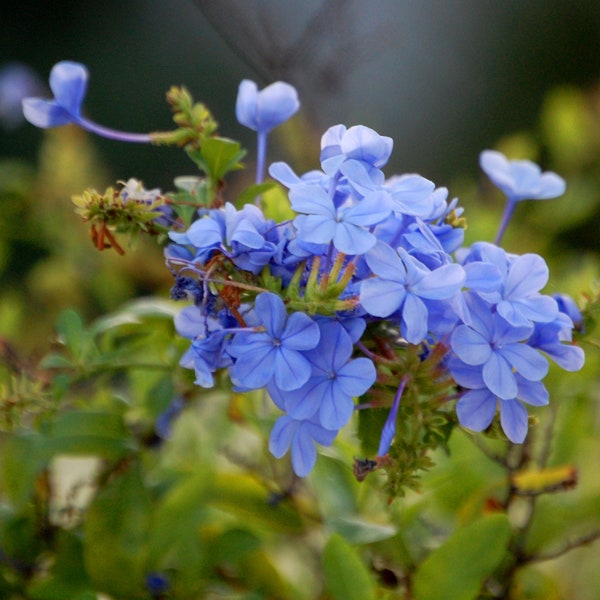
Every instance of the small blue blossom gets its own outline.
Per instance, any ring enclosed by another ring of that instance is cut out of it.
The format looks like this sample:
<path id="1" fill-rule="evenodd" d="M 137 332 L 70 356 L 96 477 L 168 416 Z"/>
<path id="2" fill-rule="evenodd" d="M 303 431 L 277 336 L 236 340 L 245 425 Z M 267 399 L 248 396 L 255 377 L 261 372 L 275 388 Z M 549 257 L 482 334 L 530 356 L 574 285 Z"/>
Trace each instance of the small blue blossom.
<path id="1" fill-rule="evenodd" d="M 84 65 L 68 61 L 63 61 L 56 64 L 52 69 L 50 75 L 50 87 L 54 95 L 54 100 L 46 100 L 39 98 L 24 98 L 23 103 L 23 113 L 27 120 L 34 125 L 41 128 L 47 128 L 60 126 L 70 123 L 80 123 L 82 119 L 81 112 L 82 104 L 87 91 L 88 71 Z"/>
<path id="2" fill-rule="evenodd" d="M 567 371 L 572 372 L 580 370 L 583 366 L 585 361 L 585 356 L 582 348 L 571 343 L 572 337 L 573 323 L 568 315 L 563 313 L 559 313 L 555 320 L 549 323 L 542 323 L 536 324 L 533 332 L 528 342 L 529 345 L 547 354 L 554 362 Z"/>
<path id="3" fill-rule="evenodd" d="M 308 243 L 325 244 L 331 242 L 337 250 L 349 255 L 355 255 L 362 254 L 374 246 L 377 240 L 366 228 L 384 220 L 391 212 L 378 202 L 378 198 L 365 199 L 352 206 L 336 208 L 332 200 L 324 190 L 310 186 L 296 186 L 290 192 L 291 207 L 297 212 L 304 213 L 295 218 L 294 223 L 298 230 L 299 239 Z"/>
<path id="4" fill-rule="evenodd" d="M 527 199 L 534 200 L 552 199 L 564 194 L 566 187 L 564 179 L 553 172 L 542 172 L 538 165 L 528 160 L 508 160 L 500 151 L 486 150 L 480 154 L 480 166 L 496 186 L 503 191 L 509 201 L 519 201 Z"/>
<path id="5" fill-rule="evenodd" d="M 173 422 L 179 417 L 185 406 L 185 401 L 180 397 L 176 397 L 169 405 L 155 420 L 155 432 L 158 437 L 163 440 L 167 440 L 171 438 Z"/>
<path id="6" fill-rule="evenodd" d="M 315 419 L 303 420 L 295 419 L 287 415 L 282 415 L 276 422 L 271 432 L 269 443 L 270 452 L 277 458 L 282 458 L 290 449 L 293 469 L 297 476 L 306 477 L 313 468 L 316 462 L 317 454 L 315 443 L 325 446 L 331 446 L 338 432 L 334 430 L 324 429 Z"/>
<path id="7" fill-rule="evenodd" d="M 382 177 L 380 169 L 386 164 L 391 154 L 393 146 L 393 141 L 390 137 L 382 136 L 372 129 L 362 125 L 353 126 L 348 129 L 343 125 L 337 125 L 328 129 L 322 137 L 321 142 L 321 164 L 324 171 L 329 175 L 339 172 L 341 165 L 347 161 L 356 161 L 362 164 L 377 180 Z"/>
<path id="8" fill-rule="evenodd" d="M 41 128 L 50 128 L 62 126 L 72 123 L 101 136 L 121 141 L 149 143 L 151 139 L 149 135 L 120 132 L 99 125 L 82 116 L 82 106 L 87 90 L 87 85 L 89 74 L 87 68 L 82 64 L 70 61 L 61 61 L 52 68 L 49 81 L 51 90 L 54 95 L 54 99 L 50 100 L 34 97 L 24 98 L 22 102 L 24 116 L 32 124 Z"/>
<path id="9" fill-rule="evenodd" d="M 236 117 L 241 124 L 257 132 L 266 133 L 286 121 L 298 111 L 300 104 L 297 93 L 294 87 L 284 82 L 275 82 L 259 91 L 255 82 L 248 80 L 243 80 L 240 84 L 236 104 Z"/>
<path id="10" fill-rule="evenodd" d="M 487 428 L 493 420 L 498 406 L 500 410 L 500 420 L 503 431 L 513 443 L 522 443 L 527 435 L 528 427 L 528 414 L 522 402 L 534 406 L 548 405 L 549 395 L 543 384 L 538 381 L 530 381 L 517 374 L 515 378 L 517 386 L 514 398 L 502 399 L 489 390 L 482 376 L 481 370 L 454 358 L 449 361 L 449 367 L 456 382 L 469 390 L 461 395 L 456 408 L 458 418 L 461 425 L 475 431 L 481 431 Z"/>
<path id="11" fill-rule="evenodd" d="M 466 364 L 480 368 L 485 385 L 494 395 L 506 400 L 515 398 L 517 394 L 517 373 L 528 381 L 540 381 L 548 372 L 548 361 L 538 352 L 525 343 L 533 332 L 533 327 L 514 327 L 497 314 L 484 301 L 474 299 L 471 304 L 471 323 L 467 325 L 459 325 L 452 333 L 450 342 L 453 352 Z"/>
<path id="12" fill-rule="evenodd" d="M 273 386 L 269 386 L 269 392 L 275 403 L 292 417 L 298 419 L 312 419 L 328 430 L 339 430 L 349 421 L 354 409 L 354 398 L 362 395 L 372 386 L 376 378 L 376 370 L 371 360 L 363 357 L 351 359 L 353 345 L 350 336 L 339 322 L 330 320 L 319 321 L 320 340 L 316 348 L 305 353 L 306 358 L 310 362 L 312 370 L 309 380 L 299 389 L 289 392 L 280 392 Z"/>
<path id="13" fill-rule="evenodd" d="M 534 200 L 541 200 L 555 198 L 565 193 L 566 185 L 565 181 L 554 172 L 542 172 L 538 165 L 526 160 L 514 160 L 510 161 L 500 152 L 488 150 L 482 152 L 480 156 L 480 166 L 492 181 L 506 196 L 508 202 L 494 243 L 499 244 L 509 223 L 517 203 L 525 199 Z"/>
<path id="14" fill-rule="evenodd" d="M 146 586 L 153 598 L 159 598 L 168 591 L 170 587 L 170 583 L 169 578 L 165 575 L 161 573 L 151 573 L 147 575 L 145 580 Z"/>
<path id="15" fill-rule="evenodd" d="M 386 317 L 401 310 L 402 334 L 410 343 L 419 344 L 427 336 L 428 310 L 424 299 L 437 300 L 450 298 L 459 292 L 465 280 L 465 273 L 461 266 L 456 264 L 448 264 L 432 271 L 401 248 L 397 252 L 386 244 L 380 242 L 365 255 L 366 263 L 376 276 L 363 281 L 360 288 L 360 303 L 369 314 L 379 317 Z"/>
<path id="16" fill-rule="evenodd" d="M 258 295 L 255 302 L 255 313 L 263 331 L 258 330 L 254 332 L 237 334 L 228 348 L 228 353 L 237 360 L 229 370 L 234 383 L 246 389 L 255 389 L 264 387 L 273 380 L 279 389 L 283 391 L 298 389 L 309 379 L 311 372 L 310 362 L 300 352 L 314 348 L 319 342 L 320 334 L 318 325 L 304 313 L 297 312 L 287 317 L 285 305 L 277 295 L 269 292 Z"/>
<path id="17" fill-rule="evenodd" d="M 584 326 L 584 318 L 579 308 L 573 298 L 567 294 L 561 293 L 558 293 L 551 295 L 557 303 L 560 312 L 566 314 L 572 320 L 575 330 L 583 332 Z"/>
<path id="18" fill-rule="evenodd" d="M 382 430 L 377 456 L 382 456 L 387 455 L 396 432 L 396 428 L 397 414 L 402 396 L 406 383 L 406 378 L 403 377 L 398 388 L 387 419 Z"/>
<path id="19" fill-rule="evenodd" d="M 248 80 L 243 80 L 240 84 L 236 104 L 236 117 L 241 124 L 257 132 L 257 149 L 256 184 L 261 183 L 264 177 L 265 163 L 267 151 L 267 136 L 272 129 L 286 121 L 296 113 L 300 106 L 298 96 L 294 87 L 284 82 L 276 82 L 259 91 L 255 82 Z"/>

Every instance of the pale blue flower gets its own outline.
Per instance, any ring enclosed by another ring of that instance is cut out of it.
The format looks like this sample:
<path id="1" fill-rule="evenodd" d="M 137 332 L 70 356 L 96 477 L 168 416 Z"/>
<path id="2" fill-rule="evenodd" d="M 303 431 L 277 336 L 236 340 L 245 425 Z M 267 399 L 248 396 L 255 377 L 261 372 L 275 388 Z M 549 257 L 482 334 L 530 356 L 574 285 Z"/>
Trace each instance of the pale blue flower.
<path id="1" fill-rule="evenodd" d="M 270 436 L 269 445 L 270 452 L 277 458 L 282 458 L 290 449 L 293 471 L 300 477 L 306 477 L 314 467 L 317 458 L 316 443 L 329 447 L 333 443 L 338 431 L 325 429 L 315 420 L 303 420 L 295 419 L 287 415 L 283 415 L 278 419 L 273 428 Z"/>
<path id="2" fill-rule="evenodd" d="M 527 199 L 538 200 L 555 198 L 564 194 L 566 187 L 564 179 L 553 172 L 542 172 L 539 166 L 529 160 L 509 160 L 499 151 L 487 150 L 480 153 L 480 165 L 483 170 L 497 187 L 502 190 L 509 200 L 516 201 Z"/>
<path id="3" fill-rule="evenodd" d="M 450 298 L 458 294 L 465 280 L 465 273 L 461 266 L 456 264 L 446 264 L 434 270 L 429 269 L 401 248 L 397 252 L 386 244 L 380 242 L 364 256 L 369 267 L 376 276 L 363 281 L 360 287 L 360 303 L 369 314 L 379 317 L 388 317 L 397 311 L 401 313 L 402 334 L 410 343 L 418 344 L 426 337 L 428 328 L 428 309 L 425 300 L 440 300 Z"/>
<path id="4" fill-rule="evenodd" d="M 240 84 L 236 104 L 236 117 L 241 124 L 257 132 L 267 133 L 274 128 L 287 120 L 296 113 L 300 106 L 296 89 L 289 84 L 279 81 L 272 84 L 259 91 L 256 83 L 250 80 L 243 80 Z"/>
<path id="5" fill-rule="evenodd" d="M 50 75 L 50 86 L 55 98 L 51 100 L 33 97 L 23 99 L 23 113 L 26 119 L 35 126 L 42 128 L 50 128 L 57 127 L 72 123 L 98 135 L 120 141 L 149 143 L 151 139 L 150 135 L 122 132 L 103 127 L 82 116 L 82 105 L 87 91 L 88 71 L 84 65 L 70 61 L 61 61 L 52 68 Z"/>
<path id="6" fill-rule="evenodd" d="M 319 343 L 320 334 L 318 325 L 304 313 L 297 312 L 287 317 L 285 305 L 279 296 L 268 291 L 257 296 L 255 303 L 255 313 L 259 323 L 264 330 L 237 334 L 228 348 L 228 353 L 237 360 L 230 370 L 230 375 L 236 386 L 246 389 L 255 389 L 264 387 L 272 381 L 283 391 L 298 389 L 307 382 L 311 374 L 311 365 L 301 352 L 314 348 Z"/>

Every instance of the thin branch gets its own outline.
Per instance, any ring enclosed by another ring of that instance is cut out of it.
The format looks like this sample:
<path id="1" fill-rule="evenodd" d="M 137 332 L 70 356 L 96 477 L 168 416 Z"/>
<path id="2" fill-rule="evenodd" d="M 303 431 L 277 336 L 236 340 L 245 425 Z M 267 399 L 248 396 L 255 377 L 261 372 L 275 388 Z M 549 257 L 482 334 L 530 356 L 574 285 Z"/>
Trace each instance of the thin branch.
<path id="1" fill-rule="evenodd" d="M 551 552 L 541 554 L 527 555 L 523 555 L 520 560 L 521 564 L 526 563 L 536 563 L 555 559 L 560 557 L 572 550 L 578 548 L 588 545 L 599 539 L 600 539 L 600 528 L 588 534 L 575 539 L 567 543 L 563 546 Z"/>

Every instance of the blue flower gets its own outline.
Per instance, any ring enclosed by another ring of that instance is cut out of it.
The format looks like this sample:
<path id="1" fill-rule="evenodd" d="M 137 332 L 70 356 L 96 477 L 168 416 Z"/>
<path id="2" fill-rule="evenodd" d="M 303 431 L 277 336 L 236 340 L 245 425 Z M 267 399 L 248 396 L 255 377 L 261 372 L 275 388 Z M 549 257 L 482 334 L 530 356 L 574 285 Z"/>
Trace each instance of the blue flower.
<path id="1" fill-rule="evenodd" d="M 526 199 L 537 200 L 550 199 L 560 196 L 565 192 L 566 186 L 564 179 L 553 172 L 541 172 L 539 166 L 528 160 L 508 160 L 500 151 L 486 150 L 480 154 L 480 166 L 496 186 L 501 189 L 510 201 L 520 201 Z"/>
<path id="2" fill-rule="evenodd" d="M 270 436 L 269 445 L 270 452 L 277 458 L 282 458 L 291 448 L 291 455 L 293 470 L 300 477 L 306 477 L 313 468 L 316 462 L 317 452 L 315 442 L 328 447 L 332 444 L 338 432 L 324 428 L 314 420 L 303 420 L 295 419 L 287 415 L 283 415 L 278 419 L 273 428 Z"/>
<path id="3" fill-rule="evenodd" d="M 516 389 L 515 398 L 501 399 L 489 390 L 482 376 L 481 370 L 475 366 L 469 365 L 453 357 L 449 362 L 448 366 L 456 382 L 469 390 L 463 394 L 457 403 L 456 409 L 458 418 L 461 425 L 475 431 L 481 431 L 487 428 L 493 420 L 498 406 L 500 410 L 500 417 L 502 429 L 510 440 L 515 443 L 522 443 L 527 435 L 528 427 L 528 413 L 522 402 L 534 406 L 548 405 L 549 395 L 543 384 L 538 381 L 530 381 L 516 373 Z"/>
<path id="4" fill-rule="evenodd" d="M 496 186 L 503 191 L 508 200 L 503 217 L 494 243 L 499 244 L 502 238 L 518 202 L 526 199 L 539 200 L 554 198 L 563 194 L 566 188 L 565 181 L 554 172 L 542 172 L 538 165 L 526 160 L 514 160 L 510 161 L 500 152 L 488 150 L 481 153 L 480 158 L 480 166 Z"/>
<path id="5" fill-rule="evenodd" d="M 48 128 L 60 126 L 70 123 L 81 123 L 81 108 L 87 90 L 88 72 L 84 65 L 68 61 L 63 61 L 56 64 L 52 69 L 50 75 L 50 87 L 54 95 L 54 100 L 46 100 L 39 98 L 24 98 L 23 103 L 23 113 L 27 120 L 34 125 L 41 128 Z"/>
<path id="6" fill-rule="evenodd" d="M 338 321 L 324 320 L 319 322 L 321 335 L 319 345 L 304 354 L 312 366 L 312 372 L 308 381 L 300 389 L 289 392 L 280 392 L 272 386 L 267 389 L 275 403 L 292 417 L 298 419 L 311 419 L 329 430 L 338 430 L 345 425 L 353 414 L 354 406 L 354 398 L 362 395 L 372 386 L 376 378 L 376 370 L 371 360 L 363 357 L 351 359 L 353 344 L 350 336 Z"/>
<path id="7" fill-rule="evenodd" d="M 496 313 L 492 312 L 492 307 L 476 297 L 471 297 L 471 321 L 469 325 L 460 325 L 452 333 L 450 343 L 455 354 L 466 364 L 480 368 L 484 384 L 490 392 L 502 399 L 509 400 L 517 396 L 518 389 L 516 373 L 529 381 L 540 381 L 548 372 L 548 362 L 541 354 L 525 343 L 533 331 L 533 327 L 517 327 L 513 326 Z"/>
<path id="8" fill-rule="evenodd" d="M 153 598 L 159 598 L 170 589 L 170 582 L 168 577 L 161 573 L 154 572 L 148 574 L 145 580 L 146 586 Z"/>
<path id="9" fill-rule="evenodd" d="M 296 113 L 300 106 L 297 92 L 293 86 L 283 82 L 276 82 L 259 91 L 255 82 L 248 80 L 243 80 L 240 84 L 236 104 L 236 117 L 241 124 L 257 132 L 266 133 L 287 120 Z"/>
<path id="10" fill-rule="evenodd" d="M 496 305 L 496 310 L 507 322 L 516 327 L 525 327 L 537 322 L 551 322 L 558 313 L 558 304 L 551 296 L 539 294 L 539 290 L 545 286 L 549 277 L 548 267 L 541 256 L 534 254 L 525 254 L 520 256 L 508 255 L 503 249 L 491 244 L 478 243 L 472 249 L 471 255 L 466 258 L 467 262 L 465 269 L 475 275 L 479 269 L 481 275 L 487 269 L 494 268 L 500 276 L 500 280 L 495 276 L 488 279 L 488 285 L 484 285 L 484 279 L 479 277 L 477 283 L 473 279 L 473 289 L 485 300 Z"/>
<path id="11" fill-rule="evenodd" d="M 397 390 L 396 394 L 389 413 L 381 433 L 380 442 L 377 453 L 379 457 L 387 454 L 389 450 L 396 432 L 396 427 L 397 415 L 401 399 L 406 383 L 406 378 L 402 378 Z"/>
<path id="12" fill-rule="evenodd" d="M 41 93 L 44 87 L 37 74 L 33 69 L 24 63 L 14 62 L 9 62 L 3 64 L 0 68 L 0 126 L 8 130 L 13 130 L 22 124 L 24 116 L 23 113 L 22 100 L 26 97 Z"/>
<path id="13" fill-rule="evenodd" d="M 255 313 L 261 327 L 255 332 L 236 334 L 227 352 L 236 359 L 235 363 L 230 369 L 230 375 L 235 384 L 245 389 L 255 389 L 264 387 L 273 380 L 279 389 L 286 391 L 300 388 L 311 376 L 311 365 L 301 352 L 314 348 L 319 342 L 320 334 L 318 325 L 304 313 L 297 312 L 287 317 L 285 305 L 276 294 L 265 292 L 257 296 L 255 303 Z"/>
<path id="14" fill-rule="evenodd" d="M 574 327 L 577 331 L 583 332 L 584 326 L 584 318 L 574 299 L 567 294 L 561 293 L 556 293 L 551 296 L 556 300 L 560 312 L 566 314 L 573 321 Z"/>
<path id="15" fill-rule="evenodd" d="M 374 235 L 365 228 L 373 225 L 383 220 L 390 214 L 390 210 L 380 204 L 377 198 L 365 199 L 352 206 L 336 208 L 333 201 L 322 188 L 309 185 L 293 187 L 290 193 L 291 206 L 297 212 L 304 213 L 295 218 L 294 223 L 298 230 L 299 239 L 304 242 L 323 244 L 331 242 L 337 250 L 345 254 L 354 255 L 362 254 L 374 246 L 377 240 Z"/>
<path id="16" fill-rule="evenodd" d="M 417 344 L 423 341 L 427 334 L 428 310 L 425 300 L 438 300 L 451 298 L 459 292 L 465 280 L 465 273 L 461 266 L 456 264 L 446 264 L 432 271 L 401 248 L 397 252 L 386 244 L 380 242 L 365 255 L 366 262 L 376 276 L 363 281 L 360 288 L 360 303 L 369 314 L 379 317 L 387 317 L 400 310 L 402 317 L 402 334 L 410 343 Z"/>
<path id="17" fill-rule="evenodd" d="M 391 154 L 393 147 L 393 140 L 389 137 L 380 135 L 371 128 L 361 125 L 353 126 L 348 129 L 343 125 L 337 125 L 328 129 L 322 137 L 321 142 L 321 165 L 326 174 L 332 175 L 339 171 L 342 164 L 347 161 L 357 161 L 361 164 L 378 179 L 383 178 L 380 169 L 386 164 Z"/>
<path id="18" fill-rule="evenodd" d="M 26 119 L 35 126 L 42 128 L 50 128 L 62 126 L 72 123 L 98 135 L 119 141 L 149 143 L 152 137 L 147 134 L 139 134 L 118 131 L 101 126 L 82 116 L 81 112 L 87 89 L 88 71 L 86 67 L 79 63 L 68 61 L 62 61 L 53 66 L 50 75 L 50 87 L 55 99 L 49 100 L 34 97 L 22 99 L 23 113 Z"/>
<path id="19" fill-rule="evenodd" d="M 573 322 L 569 316 L 563 313 L 559 313 L 555 320 L 549 323 L 544 323 L 536 324 L 533 332 L 527 343 L 531 346 L 546 353 L 553 361 L 567 371 L 572 372 L 580 370 L 583 366 L 585 361 L 585 355 L 583 349 L 570 343 L 572 339 Z"/>

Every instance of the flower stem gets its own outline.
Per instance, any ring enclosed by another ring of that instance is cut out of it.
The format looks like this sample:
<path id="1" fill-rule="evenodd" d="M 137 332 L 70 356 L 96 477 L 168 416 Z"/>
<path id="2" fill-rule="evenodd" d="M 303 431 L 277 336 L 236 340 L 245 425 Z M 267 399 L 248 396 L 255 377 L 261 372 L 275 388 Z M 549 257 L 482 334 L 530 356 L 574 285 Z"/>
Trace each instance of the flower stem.
<path id="1" fill-rule="evenodd" d="M 499 246 L 507 227 L 514 212 L 517 202 L 509 198 L 507 203 L 505 209 L 499 229 L 496 236 L 495 242 L 493 242 Z"/>
<path id="2" fill-rule="evenodd" d="M 138 143 L 151 143 L 152 139 L 150 134 L 141 134 L 125 132 L 120 131 L 104 127 L 84 118 L 80 118 L 77 122 L 82 128 L 103 137 L 114 140 L 119 141 Z"/>

